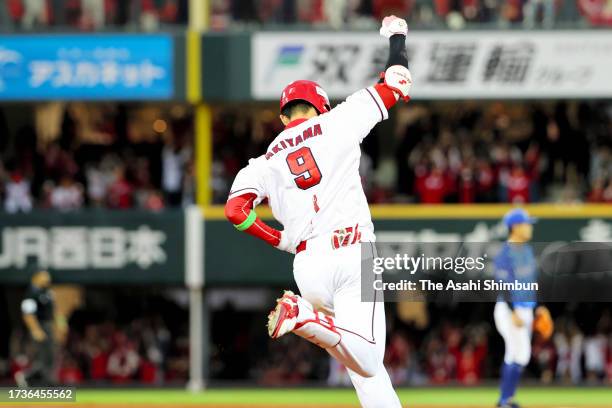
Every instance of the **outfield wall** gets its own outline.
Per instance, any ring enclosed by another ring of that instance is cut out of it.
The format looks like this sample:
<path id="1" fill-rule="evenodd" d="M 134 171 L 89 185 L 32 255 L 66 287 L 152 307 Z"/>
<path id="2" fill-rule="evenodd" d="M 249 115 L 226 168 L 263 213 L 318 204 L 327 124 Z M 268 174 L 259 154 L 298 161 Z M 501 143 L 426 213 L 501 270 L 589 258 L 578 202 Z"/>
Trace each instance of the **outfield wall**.
<path id="1" fill-rule="evenodd" d="M 506 239 L 506 230 L 501 221 L 502 216 L 512 207 L 508 205 L 441 205 L 437 206 L 417 205 L 393 206 L 371 206 L 378 240 L 391 241 L 426 241 L 441 242 L 464 241 L 485 242 Z M 273 250 L 263 243 L 245 234 L 239 234 L 222 216 L 222 207 L 211 207 L 204 210 L 206 236 L 210 238 L 205 241 L 205 260 L 206 284 L 210 286 L 221 285 L 286 285 L 292 283 L 292 256 L 287 253 Z M 526 208 L 540 220 L 534 231 L 534 241 L 544 242 L 563 241 L 612 241 L 612 206 L 606 205 L 575 206 L 570 205 L 533 205 Z M 272 217 L 269 211 L 258 209 L 258 215 L 268 220 Z"/>
<path id="2" fill-rule="evenodd" d="M 74 212 L 35 211 L 27 214 L 0 214 L 0 283 L 26 284 L 34 265 L 44 266 L 52 271 L 57 282 L 92 284 L 155 284 L 181 286 L 254 286 L 285 285 L 292 282 L 292 255 L 273 249 L 246 234 L 239 233 L 225 219 L 222 206 L 212 206 L 199 211 L 195 209 L 158 212 L 93 210 Z M 371 206 L 378 239 L 389 241 L 428 241 L 441 242 L 464 241 L 486 242 L 504 240 L 506 232 L 500 220 L 511 205 L 441 205 L 437 206 L 415 205 L 391 206 Z M 553 205 L 541 204 L 526 207 L 540 220 L 534 231 L 534 241 L 544 242 L 561 241 L 612 241 L 612 205 Z M 269 208 L 263 207 L 257 210 L 263 218 L 273 223 Z"/>

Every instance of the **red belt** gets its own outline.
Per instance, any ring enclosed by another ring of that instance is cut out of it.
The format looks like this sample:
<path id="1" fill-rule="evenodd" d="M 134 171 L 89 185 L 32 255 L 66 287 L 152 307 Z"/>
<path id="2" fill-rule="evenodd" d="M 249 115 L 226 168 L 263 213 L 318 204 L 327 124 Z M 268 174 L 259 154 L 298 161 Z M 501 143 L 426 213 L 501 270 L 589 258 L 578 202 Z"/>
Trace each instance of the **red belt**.
<path id="1" fill-rule="evenodd" d="M 358 229 L 358 223 L 353 228 L 353 226 L 337 230 L 335 230 L 331 236 L 331 246 L 333 249 L 337 249 L 341 247 L 345 247 L 356 243 L 361 242 L 361 234 Z M 307 249 L 307 241 L 301 241 L 296 248 L 296 254 L 297 254 Z"/>

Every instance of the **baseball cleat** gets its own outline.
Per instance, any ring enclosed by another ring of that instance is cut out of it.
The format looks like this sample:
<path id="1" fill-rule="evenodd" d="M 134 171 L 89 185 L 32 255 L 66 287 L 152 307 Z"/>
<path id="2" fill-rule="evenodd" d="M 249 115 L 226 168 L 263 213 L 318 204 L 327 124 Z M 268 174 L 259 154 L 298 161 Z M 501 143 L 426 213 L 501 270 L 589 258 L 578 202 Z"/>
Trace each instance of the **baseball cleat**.
<path id="1" fill-rule="evenodd" d="M 496 406 L 496 408 L 520 408 L 520 406 L 516 403 L 512 402 L 508 402 L 504 404 L 498 403 Z"/>
<path id="2" fill-rule="evenodd" d="M 269 313 L 267 326 L 269 336 L 274 339 L 278 338 L 287 333 L 292 331 L 295 328 L 299 311 L 298 306 L 298 297 L 292 291 L 285 291 L 282 297 L 277 300 L 276 307 Z"/>
<path id="3" fill-rule="evenodd" d="M 26 388 L 28 387 L 28 383 L 25 376 L 24 372 L 21 370 L 15 373 L 14 376 L 15 383 L 16 383 L 18 387 L 22 388 Z"/>

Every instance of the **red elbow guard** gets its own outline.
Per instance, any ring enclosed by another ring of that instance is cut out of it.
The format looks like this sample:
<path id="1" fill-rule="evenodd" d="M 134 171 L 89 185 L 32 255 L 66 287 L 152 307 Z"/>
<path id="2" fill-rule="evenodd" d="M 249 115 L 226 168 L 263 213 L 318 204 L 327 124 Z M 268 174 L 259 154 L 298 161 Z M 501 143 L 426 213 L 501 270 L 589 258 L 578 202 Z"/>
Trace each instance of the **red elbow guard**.
<path id="1" fill-rule="evenodd" d="M 281 232 L 271 227 L 258 218 L 253 208 L 253 203 L 257 196 L 251 192 L 246 194 L 234 197 L 227 202 L 225 206 L 225 216 L 239 231 L 243 231 L 262 240 L 275 247 L 279 245 L 281 237 Z"/>

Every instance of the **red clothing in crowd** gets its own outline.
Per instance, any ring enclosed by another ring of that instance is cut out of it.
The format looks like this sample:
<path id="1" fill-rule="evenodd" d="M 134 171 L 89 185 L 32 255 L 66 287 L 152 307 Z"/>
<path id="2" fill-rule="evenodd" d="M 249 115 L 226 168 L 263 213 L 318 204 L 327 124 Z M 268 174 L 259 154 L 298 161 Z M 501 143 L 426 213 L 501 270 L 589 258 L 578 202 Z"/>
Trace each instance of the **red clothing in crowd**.
<path id="1" fill-rule="evenodd" d="M 519 167 L 515 167 L 510 173 L 507 178 L 507 183 L 508 201 L 512 203 L 525 203 L 529 202 L 529 195 L 530 179 L 523 169 Z"/>
<path id="2" fill-rule="evenodd" d="M 90 376 L 92 380 L 104 380 L 107 376 L 108 354 L 104 352 L 100 351 L 93 355 L 91 359 L 90 370 Z"/>
<path id="3" fill-rule="evenodd" d="M 127 209 L 132 207 L 132 196 L 133 188 L 129 182 L 122 178 L 117 180 L 110 185 L 108 191 L 108 202 L 110 208 L 119 209 Z"/>
<path id="4" fill-rule="evenodd" d="M 445 198 L 448 193 L 448 184 L 446 178 L 442 172 L 438 170 L 434 170 L 417 179 L 417 183 L 416 185 L 419 196 L 422 203 L 434 204 L 443 203 Z"/>
<path id="5" fill-rule="evenodd" d="M 466 384 L 474 384 L 480 381 L 482 373 L 482 365 L 485 355 L 482 347 L 475 348 L 468 346 L 469 347 L 464 347 L 457 361 L 457 378 L 459 382 Z"/>
<path id="6" fill-rule="evenodd" d="M 471 169 L 466 168 L 461 171 L 460 177 L 460 181 L 458 194 L 460 203 L 472 203 L 475 201 L 476 191 L 476 182 L 474 178 L 474 175 Z"/>
<path id="7" fill-rule="evenodd" d="M 77 365 L 73 363 L 74 364 L 69 364 L 61 367 L 58 373 L 58 377 L 60 384 L 78 384 L 82 382 L 84 378 L 83 373 Z"/>
<path id="8" fill-rule="evenodd" d="M 428 365 L 429 376 L 432 384 L 442 384 L 451 380 L 454 367 L 454 357 L 449 353 L 441 352 L 439 353 L 435 353 L 429 356 Z"/>
<path id="9" fill-rule="evenodd" d="M 612 185 L 606 188 L 600 183 L 596 183 L 596 184 L 589 193 L 587 200 L 588 202 L 597 203 L 612 203 Z"/>
<path id="10" fill-rule="evenodd" d="M 146 359 L 141 362 L 140 371 L 140 380 L 145 383 L 149 384 L 153 384 L 157 382 L 158 378 L 157 377 L 157 369 L 154 363 Z"/>
<path id="11" fill-rule="evenodd" d="M 374 14 L 378 19 L 381 19 L 388 15 L 394 14 L 392 15 L 404 16 L 409 14 L 409 10 L 410 2 L 403 0 L 374 0 L 373 4 L 373 8 Z"/>
<path id="12" fill-rule="evenodd" d="M 598 26 L 612 26 L 612 13 L 609 12 L 608 2 L 605 0 L 578 0 L 578 8 L 583 15 L 587 18 L 591 25 Z"/>
<path id="13" fill-rule="evenodd" d="M 483 163 L 478 166 L 477 173 L 477 190 L 479 194 L 486 194 L 491 191 L 495 187 L 496 179 L 495 173 L 491 166 L 487 163 Z"/>

